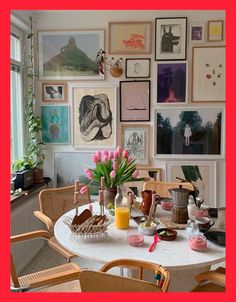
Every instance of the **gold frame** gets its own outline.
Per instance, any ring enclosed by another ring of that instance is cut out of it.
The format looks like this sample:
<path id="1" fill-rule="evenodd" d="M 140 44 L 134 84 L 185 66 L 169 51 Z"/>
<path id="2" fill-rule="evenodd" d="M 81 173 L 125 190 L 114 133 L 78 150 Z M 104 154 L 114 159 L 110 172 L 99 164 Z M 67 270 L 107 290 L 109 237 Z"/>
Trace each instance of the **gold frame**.
<path id="1" fill-rule="evenodd" d="M 209 20 L 207 24 L 207 41 L 210 42 L 218 42 L 223 41 L 224 31 L 224 20 Z M 214 24 L 219 27 L 220 33 L 215 35 L 216 36 L 212 37 L 211 36 L 210 30 L 212 29 L 212 27 Z M 218 26 L 217 24 L 218 22 Z"/>
<path id="2" fill-rule="evenodd" d="M 152 30 L 152 22 L 148 21 L 143 21 L 141 22 L 109 22 L 109 30 L 108 34 L 109 38 L 109 53 L 112 54 L 151 54 Z"/>
<path id="3" fill-rule="evenodd" d="M 63 81 L 55 81 L 57 82 L 51 81 L 46 81 L 48 82 L 43 82 L 41 83 L 42 87 L 42 103 L 52 104 L 57 103 L 66 103 L 67 101 L 67 82 Z M 63 93 L 61 98 L 56 98 L 48 99 L 46 98 L 45 87 L 48 86 L 62 86 L 63 88 Z"/>

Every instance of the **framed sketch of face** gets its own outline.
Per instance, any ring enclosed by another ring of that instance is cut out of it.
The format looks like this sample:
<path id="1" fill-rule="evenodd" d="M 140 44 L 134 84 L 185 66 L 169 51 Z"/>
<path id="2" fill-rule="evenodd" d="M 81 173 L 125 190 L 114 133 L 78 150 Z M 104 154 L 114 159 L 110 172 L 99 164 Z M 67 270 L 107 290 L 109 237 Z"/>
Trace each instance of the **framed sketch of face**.
<path id="1" fill-rule="evenodd" d="M 126 78 L 149 78 L 150 76 L 150 59 L 148 58 L 138 58 L 136 59 L 126 59 Z"/>

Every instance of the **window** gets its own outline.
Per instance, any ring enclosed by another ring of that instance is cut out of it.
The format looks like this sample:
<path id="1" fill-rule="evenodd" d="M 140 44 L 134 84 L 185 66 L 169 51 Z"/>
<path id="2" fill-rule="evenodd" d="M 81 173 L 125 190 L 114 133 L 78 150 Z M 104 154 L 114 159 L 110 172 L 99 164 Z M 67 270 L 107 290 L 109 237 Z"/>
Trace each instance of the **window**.
<path id="1" fill-rule="evenodd" d="M 23 32 L 13 27 L 11 29 L 11 49 L 10 47 L 11 55 L 11 64 L 10 68 L 11 76 L 11 162 L 12 162 L 23 157 L 24 153 L 24 128 L 23 117 L 24 113 L 23 98 L 23 86 L 22 71 L 23 67 L 22 50 Z"/>

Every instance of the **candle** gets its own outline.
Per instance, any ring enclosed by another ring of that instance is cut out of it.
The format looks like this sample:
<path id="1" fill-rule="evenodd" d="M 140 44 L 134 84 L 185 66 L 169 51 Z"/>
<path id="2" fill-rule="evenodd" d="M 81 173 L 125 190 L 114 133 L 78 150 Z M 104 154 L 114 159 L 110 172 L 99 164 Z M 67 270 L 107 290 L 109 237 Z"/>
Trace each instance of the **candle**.
<path id="1" fill-rule="evenodd" d="M 129 208 L 127 207 L 119 207 L 115 208 L 115 224 L 118 229 L 125 229 L 129 227 Z"/>
<path id="2" fill-rule="evenodd" d="M 100 215 L 104 215 L 104 191 L 103 190 L 99 190 L 99 201 L 100 211 Z"/>
<path id="3" fill-rule="evenodd" d="M 105 178 L 103 175 L 101 178 L 100 188 L 101 187 L 100 189 L 103 190 L 105 190 Z"/>
<path id="4" fill-rule="evenodd" d="M 79 191 L 80 188 L 80 184 L 79 180 L 75 180 L 75 191 Z"/>

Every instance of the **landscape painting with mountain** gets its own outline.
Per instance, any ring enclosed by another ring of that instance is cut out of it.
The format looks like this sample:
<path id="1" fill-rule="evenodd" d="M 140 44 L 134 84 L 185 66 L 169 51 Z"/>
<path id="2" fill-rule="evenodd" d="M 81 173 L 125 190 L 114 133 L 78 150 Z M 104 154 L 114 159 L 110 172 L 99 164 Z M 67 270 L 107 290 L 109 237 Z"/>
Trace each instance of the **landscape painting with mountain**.
<path id="1" fill-rule="evenodd" d="M 155 150 L 156 156 L 163 157 L 170 155 L 192 157 L 190 156 L 212 157 L 222 156 L 224 152 L 222 145 L 223 126 L 224 124 L 223 118 L 224 118 L 223 109 L 212 107 L 208 110 L 204 107 L 200 107 L 198 108 L 187 108 L 182 111 L 176 108 L 170 109 L 160 109 L 155 111 Z"/>
<path id="2" fill-rule="evenodd" d="M 39 75 L 41 79 L 65 79 L 69 80 L 90 79 L 95 80 L 100 79 L 104 79 L 104 74 L 100 73 L 98 63 L 96 59 L 97 53 L 99 49 L 104 48 L 104 30 L 86 30 L 84 31 L 55 31 L 39 32 Z"/>

